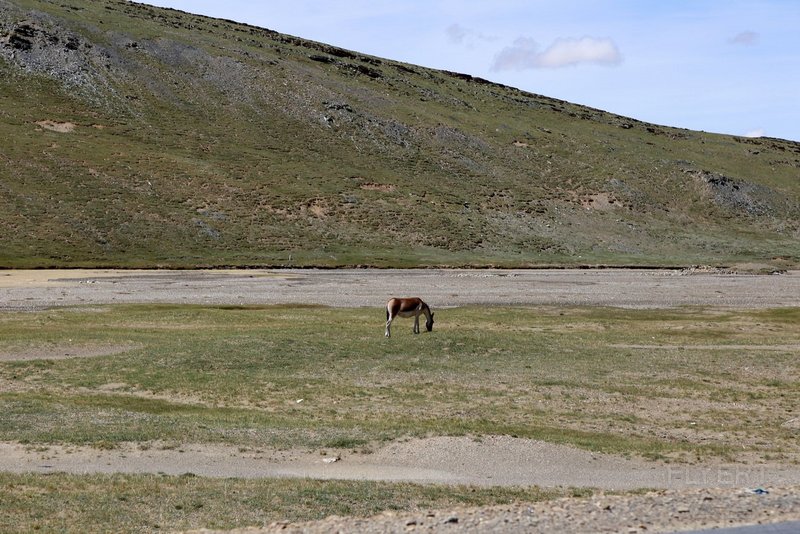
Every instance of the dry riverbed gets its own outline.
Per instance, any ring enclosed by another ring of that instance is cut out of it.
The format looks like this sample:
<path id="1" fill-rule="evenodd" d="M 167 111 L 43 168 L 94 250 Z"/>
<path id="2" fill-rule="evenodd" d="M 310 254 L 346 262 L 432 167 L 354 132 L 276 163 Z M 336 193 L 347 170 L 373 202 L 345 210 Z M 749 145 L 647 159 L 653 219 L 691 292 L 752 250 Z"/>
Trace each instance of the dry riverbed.
<path id="1" fill-rule="evenodd" d="M 736 308 L 752 308 L 800 306 L 800 271 L 790 271 L 782 274 L 756 275 L 700 270 L 654 270 L 632 269 L 573 270 L 565 269 L 521 270 L 384 270 L 362 269 L 325 270 L 252 270 L 167 271 L 162 270 L 54 270 L 0 271 L 0 310 L 25 310 L 59 306 L 120 303 L 193 303 L 215 305 L 247 305 L 297 303 L 342 307 L 383 306 L 390 296 L 420 296 L 433 307 L 476 304 L 495 305 L 579 305 L 637 308 L 664 308 L 680 306 L 710 306 Z"/>

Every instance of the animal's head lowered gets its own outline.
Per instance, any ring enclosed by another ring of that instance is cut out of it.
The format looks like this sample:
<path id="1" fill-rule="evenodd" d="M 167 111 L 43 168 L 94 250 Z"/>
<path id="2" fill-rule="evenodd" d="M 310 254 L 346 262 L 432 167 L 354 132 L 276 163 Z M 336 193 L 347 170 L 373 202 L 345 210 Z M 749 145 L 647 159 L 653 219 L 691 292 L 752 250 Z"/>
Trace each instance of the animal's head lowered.
<path id="1" fill-rule="evenodd" d="M 434 320 L 434 314 L 435 313 L 431 312 L 429 317 L 426 321 L 425 325 L 428 332 L 432 331 Z"/>

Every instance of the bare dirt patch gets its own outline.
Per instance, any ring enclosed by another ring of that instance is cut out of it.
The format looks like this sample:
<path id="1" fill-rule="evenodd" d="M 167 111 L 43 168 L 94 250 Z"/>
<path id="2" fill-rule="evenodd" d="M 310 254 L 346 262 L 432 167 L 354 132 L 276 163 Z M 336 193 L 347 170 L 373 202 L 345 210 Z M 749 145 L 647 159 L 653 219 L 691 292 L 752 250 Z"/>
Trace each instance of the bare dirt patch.
<path id="1" fill-rule="evenodd" d="M 70 273 L 76 273 L 80 274 L 82 279 L 94 279 L 104 277 L 109 277 L 118 276 L 122 273 L 134 274 L 136 271 L 103 270 L 89 269 L 84 269 L 72 271 L 45 269 L 39 270 L 16 270 L 0 271 L 0 288 L 27 288 L 61 286 L 70 285 L 74 283 L 71 279 Z"/>
<path id="2" fill-rule="evenodd" d="M 580 199 L 581 206 L 586 209 L 600 210 L 603 211 L 616 207 L 621 207 L 623 203 L 621 203 L 608 193 L 597 193 Z"/>
<path id="3" fill-rule="evenodd" d="M 0 310 L 30 310 L 58 306 L 118 303 L 192 303 L 222 305 L 255 304 L 316 304 L 340 307 L 383 306 L 390 296 L 417 295 L 434 307 L 473 305 L 510 305 L 607 306 L 629 308 L 667 308 L 683 306 L 710 306 L 726 308 L 755 308 L 800 306 L 800 270 L 778 275 L 745 275 L 715 273 L 681 276 L 681 271 L 622 269 L 588 270 L 464 270 L 460 269 L 398 270 L 347 269 L 337 270 L 293 269 L 254 270 L 175 271 L 141 270 L 98 270 L 0 271 Z"/>
<path id="4" fill-rule="evenodd" d="M 359 186 L 361 189 L 366 190 L 385 192 L 391 192 L 396 189 L 394 185 L 390 184 L 382 184 L 370 182 L 368 183 L 364 183 Z"/>
<path id="5" fill-rule="evenodd" d="M 47 130 L 56 132 L 61 133 L 69 133 L 75 130 L 76 124 L 69 122 L 60 122 L 49 120 L 37 121 L 36 124 L 43 128 Z"/>

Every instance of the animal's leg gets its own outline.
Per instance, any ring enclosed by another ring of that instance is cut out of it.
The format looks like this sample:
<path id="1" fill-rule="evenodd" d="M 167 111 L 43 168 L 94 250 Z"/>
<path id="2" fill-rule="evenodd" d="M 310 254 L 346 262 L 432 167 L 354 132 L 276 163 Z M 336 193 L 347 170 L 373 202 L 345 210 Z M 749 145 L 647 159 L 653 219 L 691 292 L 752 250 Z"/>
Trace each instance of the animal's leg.
<path id="1" fill-rule="evenodd" d="M 392 318 L 389 318 L 386 323 L 385 336 L 387 338 L 391 337 L 390 336 L 390 327 L 392 322 Z"/>
<path id="2" fill-rule="evenodd" d="M 415 318 L 413 331 L 415 334 L 419 334 L 419 315 L 417 314 L 415 314 Z"/>

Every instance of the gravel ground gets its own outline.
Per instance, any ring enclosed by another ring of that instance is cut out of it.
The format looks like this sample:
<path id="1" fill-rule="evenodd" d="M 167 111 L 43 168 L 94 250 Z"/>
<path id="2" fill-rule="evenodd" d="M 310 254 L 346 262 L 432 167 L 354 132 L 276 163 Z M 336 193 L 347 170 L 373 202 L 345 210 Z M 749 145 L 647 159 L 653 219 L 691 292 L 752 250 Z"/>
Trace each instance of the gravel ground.
<path id="1" fill-rule="evenodd" d="M 239 531 L 252 533 L 261 532 L 315 533 L 340 532 L 382 533 L 420 532 L 545 533 L 565 532 L 576 533 L 612 532 L 617 533 L 652 532 L 673 532 L 792 521 L 800 521 L 800 496 L 796 488 L 773 488 L 766 494 L 757 494 L 747 490 L 738 491 L 711 489 L 687 491 L 659 491 L 631 497 L 603 494 L 587 498 L 558 499 L 552 502 L 478 508 L 456 508 L 431 512 L 407 513 L 388 512 L 368 519 L 344 518 L 334 517 L 321 521 L 298 524 L 274 523 L 264 528 Z M 795 529 L 784 532 L 800 532 L 800 523 L 795 523 Z"/>
<path id="2" fill-rule="evenodd" d="M 690 271 L 615 269 L 597 270 L 225 270 L 203 271 L 148 271 L 80 270 L 0 271 L 0 310 L 32 310 L 55 306 L 120 303 L 194 303 L 216 305 L 245 305 L 287 303 L 308 303 L 341 307 L 382 306 L 391 296 L 420 296 L 434 308 L 475 304 L 502 305 L 580 305 L 655 308 L 694 305 L 745 308 L 800 306 L 800 271 L 771 275 L 751 275 Z"/>

